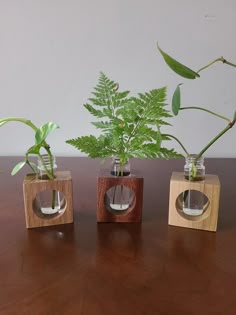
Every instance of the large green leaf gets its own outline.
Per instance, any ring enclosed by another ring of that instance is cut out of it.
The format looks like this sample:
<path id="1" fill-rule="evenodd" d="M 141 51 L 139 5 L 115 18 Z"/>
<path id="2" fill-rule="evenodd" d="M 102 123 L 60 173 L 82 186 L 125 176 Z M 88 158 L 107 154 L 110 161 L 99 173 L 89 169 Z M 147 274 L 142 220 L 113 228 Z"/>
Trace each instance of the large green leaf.
<path id="1" fill-rule="evenodd" d="M 27 161 L 21 161 L 23 162 L 19 162 L 12 170 L 11 174 L 12 176 L 16 174 L 18 172 L 25 166 L 26 162 Z"/>
<path id="2" fill-rule="evenodd" d="M 50 133 L 60 127 L 56 124 L 51 122 L 49 122 L 43 125 L 39 128 L 38 129 L 35 134 L 35 139 L 36 145 L 40 144 L 46 139 L 49 134 Z"/>
<path id="3" fill-rule="evenodd" d="M 182 84 L 179 84 L 176 88 L 172 98 L 172 111 L 174 115 L 178 115 L 180 107 L 181 107 L 181 100 L 180 85 Z"/>
<path id="4" fill-rule="evenodd" d="M 185 78 L 190 79 L 195 79 L 196 77 L 200 77 L 200 75 L 196 72 L 188 67 L 182 64 L 170 56 L 166 53 L 157 45 L 158 49 L 160 52 L 165 61 L 170 68 L 179 75 Z"/>
<path id="5" fill-rule="evenodd" d="M 35 145 L 29 148 L 26 154 L 27 156 L 31 154 L 36 155 L 38 155 L 40 151 L 41 145 L 39 144 L 40 145 Z"/>

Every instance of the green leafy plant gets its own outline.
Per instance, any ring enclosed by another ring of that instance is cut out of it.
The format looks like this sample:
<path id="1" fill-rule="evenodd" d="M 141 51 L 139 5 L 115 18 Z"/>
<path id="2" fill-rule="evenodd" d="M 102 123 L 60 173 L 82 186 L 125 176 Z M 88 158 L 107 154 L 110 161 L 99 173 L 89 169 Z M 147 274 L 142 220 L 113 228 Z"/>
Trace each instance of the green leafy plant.
<path id="1" fill-rule="evenodd" d="M 73 139 L 67 140 L 66 142 L 85 153 L 92 158 L 103 158 L 116 157 L 120 159 L 121 166 L 123 165 L 131 158 L 177 158 L 182 156 L 172 149 L 168 149 L 162 146 L 162 141 L 169 140 L 172 136 L 168 134 L 162 134 L 160 130 L 163 125 L 169 125 L 168 119 L 172 116 L 166 108 L 165 100 L 166 96 L 166 88 L 155 89 L 146 93 L 139 93 L 137 97 L 129 96 L 129 91 L 120 92 L 118 84 L 108 78 L 105 74 L 100 73 L 99 81 L 93 93 L 93 97 L 89 98 L 90 103 L 83 105 L 93 116 L 97 118 L 97 121 L 91 123 L 102 132 L 97 138 L 93 135 L 83 136 Z"/>
<path id="2" fill-rule="evenodd" d="M 53 162 L 52 155 L 50 148 L 46 141 L 47 136 L 54 130 L 59 127 L 56 123 L 49 122 L 43 125 L 38 128 L 29 120 L 24 118 L 12 117 L 9 117 L 0 119 L 0 128 L 4 125 L 9 122 L 20 122 L 28 126 L 34 130 L 35 134 L 35 144 L 28 149 L 25 155 L 25 159 L 17 164 L 12 170 L 11 174 L 14 175 L 22 169 L 26 164 L 30 167 L 34 173 L 38 172 L 36 165 L 30 160 L 30 155 L 38 156 L 45 168 L 45 171 L 49 179 L 54 179 L 54 173 L 52 167 L 48 168 L 44 163 L 41 152 L 42 149 L 44 149 L 49 157 L 51 166 Z"/>
<path id="3" fill-rule="evenodd" d="M 196 156 L 196 159 L 200 158 L 217 140 L 233 127 L 236 121 L 236 111 L 235 111 L 232 119 L 214 112 L 208 109 L 203 107 L 193 106 L 182 106 L 181 101 L 181 92 L 180 87 L 182 83 L 176 87 L 172 99 L 172 110 L 174 115 L 178 115 L 182 110 L 200 110 L 217 117 L 227 121 L 226 127 L 215 136 Z M 200 72 L 208 68 L 217 62 L 223 62 L 223 63 L 236 68 L 236 64 L 228 61 L 222 57 L 216 59 L 209 63 L 205 66 L 201 67 L 199 70 L 195 71 L 184 65 L 173 58 L 165 52 L 158 46 L 158 50 L 169 67 L 175 72 L 182 77 L 189 79 L 195 79 L 200 77 Z M 193 164 L 192 177 L 193 179 L 196 170 Z"/>
<path id="4" fill-rule="evenodd" d="M 53 156 L 49 145 L 46 141 L 47 136 L 53 131 L 60 127 L 56 124 L 51 122 L 44 124 L 38 128 L 29 120 L 24 118 L 14 117 L 9 117 L 0 119 L 0 128 L 7 123 L 12 122 L 19 122 L 24 124 L 31 128 L 35 133 L 35 141 L 34 145 L 29 148 L 25 154 L 24 160 L 18 163 L 12 170 L 11 175 L 15 175 L 17 173 L 26 165 L 28 165 L 34 173 L 38 173 L 38 169 L 34 162 L 30 160 L 30 156 L 37 156 L 40 160 L 42 164 L 46 174 L 50 180 L 53 180 L 55 177 L 53 165 Z M 41 152 L 43 150 L 47 154 L 50 162 L 50 167 L 46 165 Z M 55 191 L 53 191 L 52 206 L 53 210 L 55 206 Z"/>

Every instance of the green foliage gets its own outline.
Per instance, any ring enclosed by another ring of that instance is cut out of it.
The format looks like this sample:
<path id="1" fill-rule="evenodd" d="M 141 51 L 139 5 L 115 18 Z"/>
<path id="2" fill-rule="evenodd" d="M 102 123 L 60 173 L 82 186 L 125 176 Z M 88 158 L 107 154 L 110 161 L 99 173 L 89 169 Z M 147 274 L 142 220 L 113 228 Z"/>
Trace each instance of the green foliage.
<path id="1" fill-rule="evenodd" d="M 11 174 L 12 175 L 14 175 L 18 172 L 25 166 L 26 162 L 27 161 L 24 161 L 20 162 L 16 165 L 15 166 L 12 171 Z"/>
<path id="2" fill-rule="evenodd" d="M 35 134 L 35 145 L 39 145 L 42 146 L 43 144 L 43 142 L 51 132 L 60 127 L 57 124 L 50 122 L 47 123 L 38 128 Z"/>
<path id="3" fill-rule="evenodd" d="M 20 122 L 28 126 L 35 131 L 35 144 L 27 150 L 26 154 L 25 155 L 25 160 L 18 163 L 13 169 L 11 173 L 13 175 L 14 175 L 20 171 L 25 165 L 29 165 L 33 172 L 35 173 L 37 172 L 37 168 L 35 164 L 30 160 L 30 155 L 35 155 L 39 157 L 41 157 L 41 153 L 40 152 L 43 148 L 47 153 L 50 159 L 52 159 L 52 155 L 50 150 L 50 146 L 45 141 L 48 135 L 53 131 L 60 127 L 56 124 L 51 122 L 49 122 L 37 128 L 31 121 L 24 118 L 12 117 L 7 117 L 9 118 L 4 118 L 0 119 L 0 127 L 6 124 L 6 123 L 15 121 L 16 122 Z M 49 178 L 52 179 L 54 178 L 53 169 L 49 170 L 45 168 L 45 170 Z"/>
<path id="4" fill-rule="evenodd" d="M 195 79 L 196 77 L 200 77 L 200 75 L 196 72 L 188 67 L 179 62 L 170 56 L 165 52 L 158 46 L 157 46 L 159 51 L 167 64 L 171 69 L 179 75 L 185 78 L 190 79 Z"/>
<path id="5" fill-rule="evenodd" d="M 196 106 L 192 106 L 182 107 L 181 102 L 180 83 L 175 90 L 172 99 L 172 110 L 174 115 L 178 115 L 180 110 L 200 110 L 210 114 L 218 117 L 227 121 L 227 126 L 212 139 L 196 156 L 196 160 L 204 154 L 215 142 L 235 125 L 236 119 L 236 111 L 234 114 L 233 120 L 227 117 L 214 112 L 205 108 Z M 171 57 L 158 47 L 159 50 L 163 58 L 170 68 L 178 74 L 185 78 L 194 79 L 199 76 L 199 72 L 200 72 L 208 68 L 218 61 L 222 62 L 233 67 L 236 67 L 236 64 L 232 63 L 228 61 L 222 57 L 216 59 L 206 65 L 206 66 L 202 67 L 196 72 L 181 64 L 177 61 Z M 191 179 L 194 179 L 196 172 L 196 168 L 194 164 L 190 176 Z M 171 137 L 173 138 L 185 149 L 180 141 L 176 137 Z"/>
<path id="6" fill-rule="evenodd" d="M 91 123 L 101 131 L 101 135 L 97 137 L 91 135 L 65 141 L 92 158 L 100 157 L 105 158 L 113 156 L 119 157 L 122 163 L 126 163 L 128 159 L 133 157 L 142 158 L 176 158 L 181 156 L 173 150 L 162 148 L 162 141 L 167 139 L 166 137 L 162 138 L 160 130 L 161 126 L 169 124 L 167 120 L 172 116 L 166 108 L 165 100 L 166 98 L 166 88 L 155 89 L 146 93 L 140 93 L 135 97 L 129 97 L 129 91 L 119 92 L 119 85 L 106 77 L 104 73 L 100 73 L 99 81 L 93 93 L 93 97 L 89 99 L 90 103 L 85 104 L 84 107 L 98 120 Z"/>
<path id="7" fill-rule="evenodd" d="M 174 115 L 178 115 L 181 105 L 181 100 L 180 85 L 182 84 L 180 84 L 177 86 L 172 98 L 172 111 Z"/>
<path id="8" fill-rule="evenodd" d="M 92 158 L 104 157 L 105 158 L 110 156 L 114 154 L 110 148 L 110 141 L 109 137 L 99 136 L 101 137 L 96 138 L 95 136 L 91 135 L 89 136 L 85 136 L 79 137 L 75 139 L 67 140 L 67 143 L 70 144 L 76 148 L 87 154 Z"/>

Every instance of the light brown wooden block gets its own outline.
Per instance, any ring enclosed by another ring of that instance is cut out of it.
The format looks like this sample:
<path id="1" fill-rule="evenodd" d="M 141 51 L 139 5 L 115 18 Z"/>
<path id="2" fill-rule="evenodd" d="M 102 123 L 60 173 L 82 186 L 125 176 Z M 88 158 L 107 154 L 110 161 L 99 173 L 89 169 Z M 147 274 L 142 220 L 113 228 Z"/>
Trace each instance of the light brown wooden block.
<path id="1" fill-rule="evenodd" d="M 218 176 L 214 175 L 206 175 L 205 180 L 201 181 L 191 182 L 185 179 L 183 173 L 177 172 L 173 172 L 170 183 L 169 210 L 169 225 L 179 226 L 189 228 L 212 231 L 216 231 L 217 227 L 218 215 L 219 202 L 220 194 L 220 182 Z M 206 208 L 202 215 L 196 216 L 191 216 L 186 214 L 179 208 L 177 200 L 179 195 L 187 190 L 194 190 L 198 191 L 202 193 L 207 197 L 209 202 L 206 204 Z"/>
<path id="2" fill-rule="evenodd" d="M 38 179 L 36 174 L 30 174 L 26 176 L 23 182 L 24 201 L 25 207 L 25 213 L 26 227 L 29 228 L 48 226 L 55 225 L 71 223 L 73 222 L 73 217 L 72 182 L 71 175 L 69 171 L 62 171 L 60 172 L 56 172 L 56 179 L 52 180 L 45 179 L 47 180 Z M 63 193 L 65 198 L 65 208 L 60 213 L 52 215 L 44 215 L 39 213 L 35 207 L 35 199 L 37 194 L 41 192 L 47 190 L 51 191 L 55 190 Z"/>
<path id="3" fill-rule="evenodd" d="M 140 222 L 142 217 L 143 188 L 143 177 L 137 177 L 133 175 L 121 177 L 117 177 L 109 175 L 98 176 L 97 187 L 97 222 Z M 119 215 L 119 211 L 112 212 L 108 210 L 105 204 L 105 197 L 106 193 L 111 187 L 118 186 L 125 186 L 134 192 L 134 199 L 132 204 L 130 208 L 120 214 Z"/>

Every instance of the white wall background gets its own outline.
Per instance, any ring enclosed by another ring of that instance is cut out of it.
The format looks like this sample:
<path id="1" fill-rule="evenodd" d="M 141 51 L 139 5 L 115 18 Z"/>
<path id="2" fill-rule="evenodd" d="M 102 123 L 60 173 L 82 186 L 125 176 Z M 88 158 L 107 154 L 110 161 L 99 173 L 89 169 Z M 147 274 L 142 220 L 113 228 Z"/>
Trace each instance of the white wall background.
<path id="1" fill-rule="evenodd" d="M 196 70 L 216 58 L 222 55 L 227 59 L 236 62 L 236 44 L 235 40 L 236 18 L 236 0 L 228 0 L 116 0 L 0 0 L 0 117 L 17 116 L 29 118 L 38 126 L 48 121 L 57 122 L 61 128 L 53 133 L 48 140 L 57 155 L 82 155 L 65 143 L 65 139 L 96 132 L 90 124 L 92 119 L 83 107 L 98 79 L 99 71 L 103 71 L 112 79 L 120 83 L 120 89 L 131 90 L 133 94 L 168 85 L 168 102 L 177 84 L 184 81 L 167 67 L 155 48 L 157 40 L 162 48 L 183 62 Z M 200 80 L 185 82 L 183 93 L 183 103 L 187 106 L 206 106 L 210 109 L 231 117 L 236 109 L 235 103 L 236 95 L 236 69 L 222 64 L 217 64 L 208 71 L 203 72 Z M 172 122 L 174 126 L 167 131 L 182 139 L 190 152 L 196 153 L 225 126 L 225 122 L 201 113 L 184 111 L 178 118 L 174 118 Z M 12 123 L 1 128 L 0 133 L 0 155 L 21 155 L 33 143 L 33 133 L 23 125 Z M 236 127 L 231 130 L 209 150 L 206 156 L 235 157 L 236 153 Z"/>

